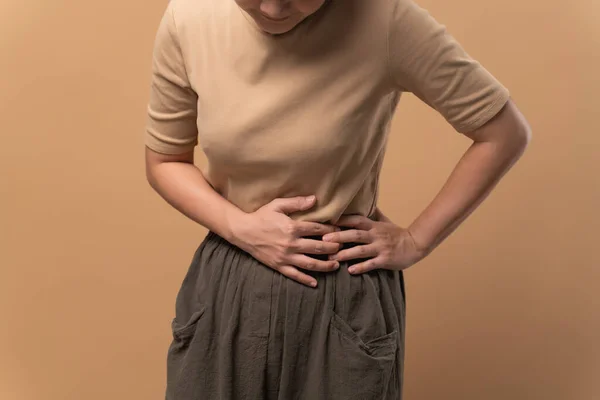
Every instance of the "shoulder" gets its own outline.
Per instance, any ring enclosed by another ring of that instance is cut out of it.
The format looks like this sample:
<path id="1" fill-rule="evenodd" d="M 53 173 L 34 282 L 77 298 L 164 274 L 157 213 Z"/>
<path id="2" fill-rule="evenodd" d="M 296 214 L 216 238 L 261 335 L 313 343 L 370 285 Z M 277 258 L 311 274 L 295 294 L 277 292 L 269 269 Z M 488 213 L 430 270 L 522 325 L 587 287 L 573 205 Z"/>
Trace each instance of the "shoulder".
<path id="1" fill-rule="evenodd" d="M 395 31 L 401 31 L 404 35 L 413 36 L 417 36 L 422 33 L 423 27 L 431 27 L 431 17 L 426 9 L 422 7 L 414 0 L 350 0 L 342 1 L 332 0 L 332 2 L 338 2 L 338 7 L 345 9 L 345 14 L 359 16 L 359 20 L 367 24 L 369 31 L 375 33 L 381 33 L 387 36 Z M 413 32 L 416 28 L 417 32 Z"/>
<path id="2" fill-rule="evenodd" d="M 187 27 L 202 24 L 208 18 L 218 12 L 218 7 L 223 8 L 224 3 L 229 3 L 229 1 L 220 0 L 170 0 L 167 9 L 171 14 L 174 22 L 177 27 L 183 29 Z"/>

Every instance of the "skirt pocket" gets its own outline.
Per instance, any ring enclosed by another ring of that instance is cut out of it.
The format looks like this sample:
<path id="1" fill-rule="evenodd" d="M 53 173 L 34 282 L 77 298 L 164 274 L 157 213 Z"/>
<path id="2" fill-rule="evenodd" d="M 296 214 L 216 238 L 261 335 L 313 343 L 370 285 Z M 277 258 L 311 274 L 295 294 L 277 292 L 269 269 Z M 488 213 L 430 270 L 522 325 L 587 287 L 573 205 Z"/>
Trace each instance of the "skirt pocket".
<path id="1" fill-rule="evenodd" d="M 206 307 L 203 306 L 192 313 L 186 322 L 182 323 L 176 318 L 173 319 L 171 325 L 172 337 L 172 341 L 168 351 L 170 360 L 176 359 L 184 356 L 192 341 L 195 335 L 198 325 L 205 313 Z"/>
<path id="2" fill-rule="evenodd" d="M 188 321 L 182 324 L 178 322 L 177 318 L 173 319 L 171 325 L 173 340 L 178 341 L 184 341 L 192 337 L 194 333 L 199 320 L 200 320 L 204 313 L 205 313 L 206 307 L 201 307 L 200 309 L 192 313 Z"/>
<path id="3" fill-rule="evenodd" d="M 206 307 L 202 307 L 194 311 L 184 323 L 180 323 L 176 317 L 171 324 L 173 338 L 169 347 L 167 357 L 167 373 L 166 400 L 171 400 L 190 399 L 196 397 L 190 397 L 189 393 L 195 393 L 198 384 L 193 383 L 198 379 L 197 375 L 201 365 L 205 360 L 198 355 L 205 352 L 199 350 L 204 345 L 196 340 L 204 336 L 197 333 L 200 328 L 199 324 L 205 315 Z"/>
<path id="4" fill-rule="evenodd" d="M 396 330 L 389 333 L 366 342 L 363 341 L 360 337 L 340 316 L 335 313 L 333 313 L 331 321 L 331 326 L 347 339 L 353 343 L 366 354 L 373 357 L 386 359 L 391 356 L 392 362 L 397 349 L 398 331 Z"/>
<path id="5" fill-rule="evenodd" d="M 325 388 L 327 399 L 343 399 L 384 400 L 388 394 L 392 375 L 395 370 L 398 346 L 398 331 L 396 330 L 366 342 L 338 315 L 333 313 L 331 317 L 327 350 Z"/>

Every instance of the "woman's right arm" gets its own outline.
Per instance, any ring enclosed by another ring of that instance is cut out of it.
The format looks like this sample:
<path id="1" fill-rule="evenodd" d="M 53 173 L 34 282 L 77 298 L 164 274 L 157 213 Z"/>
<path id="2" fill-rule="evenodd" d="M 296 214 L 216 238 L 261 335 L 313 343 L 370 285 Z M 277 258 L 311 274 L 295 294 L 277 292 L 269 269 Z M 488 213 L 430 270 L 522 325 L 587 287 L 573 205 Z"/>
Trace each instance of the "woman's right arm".
<path id="1" fill-rule="evenodd" d="M 146 174 L 148 182 L 155 191 L 173 207 L 191 219 L 247 252 L 266 265 L 288 277 L 309 286 L 316 286 L 316 280 L 297 268 L 319 271 L 330 271 L 340 267 L 337 261 L 320 261 L 305 254 L 333 254 L 339 250 L 339 244 L 302 238 L 303 236 L 324 235 L 334 231 L 335 227 L 317 223 L 294 221 L 285 214 L 312 208 L 316 200 L 303 197 L 276 199 L 252 213 L 247 213 L 241 210 L 217 193 L 206 180 L 201 172 L 194 164 L 194 151 L 173 155 L 161 154 L 146 147 Z"/>
<path id="2" fill-rule="evenodd" d="M 146 172 L 147 180 L 151 186 L 165 201 L 189 218 L 231 242 L 235 240 L 234 227 L 235 221 L 243 220 L 245 213 L 218 194 L 208 183 L 201 172 L 194 164 L 194 152 L 190 151 L 182 154 L 169 155 L 158 153 L 145 146 Z"/>

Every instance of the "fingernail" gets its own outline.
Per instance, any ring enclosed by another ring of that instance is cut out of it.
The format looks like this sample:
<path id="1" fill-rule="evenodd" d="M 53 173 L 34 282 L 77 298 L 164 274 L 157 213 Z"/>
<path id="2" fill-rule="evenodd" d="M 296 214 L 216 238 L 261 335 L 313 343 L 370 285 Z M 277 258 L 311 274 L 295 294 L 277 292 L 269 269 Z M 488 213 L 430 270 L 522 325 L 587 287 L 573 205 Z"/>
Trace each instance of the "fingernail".
<path id="1" fill-rule="evenodd" d="M 314 200 L 315 200 L 315 196 L 313 195 L 307 197 L 307 201 L 310 202 Z"/>
<path id="2" fill-rule="evenodd" d="M 353 267 L 349 267 L 351 268 L 348 268 L 348 272 L 351 273 L 357 272 L 355 271 L 357 270 Z"/>
<path id="3" fill-rule="evenodd" d="M 312 281 L 311 283 L 310 281 L 310 286 L 314 288 L 315 287 L 317 286 L 317 282 L 316 281 Z"/>
<path id="4" fill-rule="evenodd" d="M 335 270 L 339 269 L 340 265 L 339 262 L 335 262 L 334 267 L 334 269 L 337 269 Z"/>
<path id="5" fill-rule="evenodd" d="M 337 227 L 335 229 L 336 232 L 340 232 L 341 230 L 341 228 Z"/>

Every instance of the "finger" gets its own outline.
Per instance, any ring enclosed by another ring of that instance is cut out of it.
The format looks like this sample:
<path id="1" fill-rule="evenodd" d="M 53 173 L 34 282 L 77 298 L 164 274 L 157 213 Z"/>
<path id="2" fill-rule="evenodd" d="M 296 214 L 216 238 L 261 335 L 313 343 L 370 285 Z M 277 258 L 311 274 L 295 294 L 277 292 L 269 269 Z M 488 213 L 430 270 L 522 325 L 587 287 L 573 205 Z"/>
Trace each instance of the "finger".
<path id="1" fill-rule="evenodd" d="M 334 254 L 338 252 L 340 247 L 340 243 L 325 242 L 320 240 L 304 239 L 302 238 L 295 241 L 293 246 L 293 250 L 298 253 L 311 254 Z"/>
<path id="2" fill-rule="evenodd" d="M 339 262 L 332 260 L 319 260 L 308 256 L 297 254 L 290 257 L 291 264 L 297 267 L 304 269 L 313 271 L 328 272 L 333 271 L 339 268 Z"/>
<path id="3" fill-rule="evenodd" d="M 340 231 L 340 228 L 335 226 L 326 224 L 310 222 L 300 221 L 295 222 L 296 226 L 296 231 L 298 236 L 319 236 L 338 231 Z"/>
<path id="4" fill-rule="evenodd" d="M 302 211 L 310 208 L 314 205 L 316 200 L 315 196 L 297 196 L 299 197 L 285 198 L 279 198 L 275 199 L 269 203 L 269 207 L 273 210 L 280 213 L 289 214 L 298 211 Z"/>
<path id="5" fill-rule="evenodd" d="M 370 230 L 373 226 L 373 221 L 365 216 L 359 215 L 352 215 L 348 216 L 344 216 L 339 219 L 334 225 L 353 228 L 363 230 Z"/>
<path id="6" fill-rule="evenodd" d="M 361 245 L 359 246 L 355 246 L 349 249 L 343 250 L 329 257 L 330 260 L 343 261 L 372 257 L 373 258 L 378 256 L 378 252 L 375 246 L 371 245 Z"/>
<path id="7" fill-rule="evenodd" d="M 354 264 L 347 269 L 350 274 L 360 274 L 365 273 L 372 270 L 379 269 L 384 269 L 384 264 L 378 256 L 377 258 L 373 258 L 360 263 Z"/>
<path id="8" fill-rule="evenodd" d="M 278 271 L 285 276 L 302 284 L 312 287 L 317 287 L 317 280 L 313 278 L 308 275 L 301 272 L 296 268 L 291 266 L 278 267 Z"/>
<path id="9" fill-rule="evenodd" d="M 322 240 L 326 242 L 345 243 L 371 243 L 372 239 L 371 235 L 368 231 L 355 229 L 350 229 L 352 230 L 348 230 L 332 233 L 327 234 L 323 236 Z"/>

